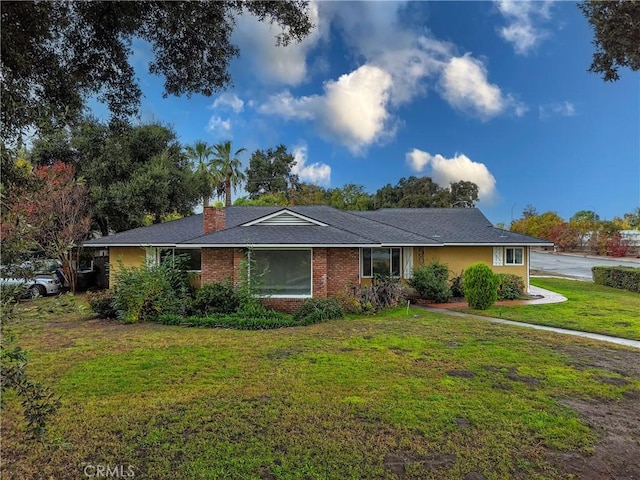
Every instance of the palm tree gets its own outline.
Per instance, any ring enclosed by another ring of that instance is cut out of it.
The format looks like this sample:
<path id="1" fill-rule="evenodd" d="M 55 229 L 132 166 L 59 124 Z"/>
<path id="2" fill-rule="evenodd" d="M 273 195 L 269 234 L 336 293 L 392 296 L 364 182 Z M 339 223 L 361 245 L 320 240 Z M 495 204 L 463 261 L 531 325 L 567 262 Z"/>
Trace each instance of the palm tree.
<path id="1" fill-rule="evenodd" d="M 231 151 L 231 141 L 227 141 L 214 146 L 215 154 L 211 164 L 217 171 L 221 173 L 224 179 L 225 207 L 231 206 L 231 188 L 233 184 L 234 192 L 236 187 L 245 180 L 246 176 L 240 169 L 241 165 L 241 161 L 236 157 L 241 153 L 245 151 L 245 148 L 241 148 L 232 154 Z"/>
<path id="2" fill-rule="evenodd" d="M 185 146 L 185 151 L 187 158 L 191 160 L 195 170 L 196 181 L 198 182 L 198 191 L 202 197 L 203 207 L 208 207 L 210 199 L 216 187 L 223 179 L 219 172 L 210 167 L 211 159 L 214 153 L 213 148 L 203 141 L 199 140 L 193 145 Z"/>

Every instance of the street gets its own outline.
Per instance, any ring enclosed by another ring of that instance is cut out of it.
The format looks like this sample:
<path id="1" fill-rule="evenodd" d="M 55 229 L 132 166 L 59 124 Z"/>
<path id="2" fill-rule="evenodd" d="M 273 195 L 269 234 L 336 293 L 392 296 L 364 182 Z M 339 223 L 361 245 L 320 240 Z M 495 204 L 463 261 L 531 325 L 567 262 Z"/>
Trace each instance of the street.
<path id="1" fill-rule="evenodd" d="M 535 270 L 545 272 L 545 274 L 557 274 L 587 281 L 592 281 L 591 267 L 596 266 L 616 266 L 620 265 L 630 267 L 640 268 L 640 259 L 618 259 L 607 257 L 598 258 L 596 257 L 587 257 L 579 255 L 571 255 L 556 253 L 531 251 L 531 270 Z"/>

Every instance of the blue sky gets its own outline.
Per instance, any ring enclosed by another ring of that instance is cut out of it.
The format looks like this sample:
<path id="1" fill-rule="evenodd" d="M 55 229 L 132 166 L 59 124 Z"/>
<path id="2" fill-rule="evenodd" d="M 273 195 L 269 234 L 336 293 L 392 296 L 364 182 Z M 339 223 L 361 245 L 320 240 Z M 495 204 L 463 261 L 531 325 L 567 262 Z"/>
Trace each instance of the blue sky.
<path id="1" fill-rule="evenodd" d="M 247 163 L 252 151 L 285 144 L 298 160 L 296 171 L 303 180 L 331 188 L 349 183 L 362 184 L 371 194 L 386 183 L 395 184 L 401 177 L 428 175 L 443 186 L 458 180 L 472 180 L 480 186 L 480 207 L 492 222 L 511 222 L 530 203 L 541 212 L 552 210 L 567 219 L 578 210 L 594 210 L 605 220 L 640 207 L 640 101 L 639 74 L 624 69 L 618 82 L 606 83 L 587 71 L 593 54 L 592 31 L 574 2 L 311 2 L 315 31 L 300 44 L 275 48 L 275 28 L 247 16 L 240 17 L 234 37 L 241 50 L 240 57 L 232 62 L 233 88 L 212 97 L 162 98 L 162 80 L 145 73 L 151 54 L 148 45 L 136 42 L 132 56 L 144 94 L 140 119 L 160 121 L 172 125 L 184 145 L 203 140 L 211 144 L 231 139 L 234 147 L 248 148 L 242 159 Z"/>

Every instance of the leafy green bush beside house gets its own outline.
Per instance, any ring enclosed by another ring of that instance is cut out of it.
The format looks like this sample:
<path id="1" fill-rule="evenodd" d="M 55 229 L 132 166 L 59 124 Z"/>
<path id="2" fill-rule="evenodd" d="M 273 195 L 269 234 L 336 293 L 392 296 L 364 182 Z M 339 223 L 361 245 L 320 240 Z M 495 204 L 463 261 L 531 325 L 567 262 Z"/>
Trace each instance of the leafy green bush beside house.
<path id="1" fill-rule="evenodd" d="M 333 298 L 310 298 L 304 300 L 301 306 L 293 313 L 293 320 L 302 324 L 320 323 L 327 320 L 343 318 L 345 313 L 343 307 L 337 299 Z"/>
<path id="2" fill-rule="evenodd" d="M 522 277 L 513 274 L 501 273 L 496 275 L 498 284 L 497 300 L 514 300 L 519 298 L 524 294 L 525 284 Z"/>
<path id="3" fill-rule="evenodd" d="M 473 265 L 467 268 L 464 273 L 464 288 L 465 294 L 469 307 L 476 309 L 483 310 L 488 308 L 496 302 L 498 294 L 498 279 L 489 266 L 481 262 Z"/>
<path id="4" fill-rule="evenodd" d="M 427 265 L 414 268 L 412 277 L 408 283 L 417 291 L 421 298 L 438 303 L 446 303 L 451 299 L 452 295 L 448 282 L 449 276 L 449 270 L 447 266 L 438 262 L 434 262 Z"/>

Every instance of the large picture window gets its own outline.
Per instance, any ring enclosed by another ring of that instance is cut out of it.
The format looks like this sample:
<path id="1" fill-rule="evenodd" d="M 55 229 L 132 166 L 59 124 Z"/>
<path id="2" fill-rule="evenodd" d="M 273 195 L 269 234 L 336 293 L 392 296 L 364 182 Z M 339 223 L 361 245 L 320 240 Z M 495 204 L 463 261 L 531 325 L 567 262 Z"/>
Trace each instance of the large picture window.
<path id="1" fill-rule="evenodd" d="M 505 265 L 523 265 L 524 261 L 523 248 L 513 248 L 509 247 L 505 249 Z"/>
<path id="2" fill-rule="evenodd" d="M 251 258 L 251 276 L 257 275 L 257 290 L 265 295 L 288 297 L 302 297 L 311 296 L 312 278 L 311 268 L 312 264 L 311 250 L 252 250 L 250 254 Z"/>
<path id="3" fill-rule="evenodd" d="M 362 248 L 362 277 L 372 277 L 377 275 L 384 276 L 392 276 L 399 277 L 401 273 L 401 248 Z"/>
<path id="4" fill-rule="evenodd" d="M 159 250 L 159 260 L 162 264 L 166 259 L 179 256 L 185 259 L 186 261 L 187 270 L 192 271 L 201 271 L 201 249 L 183 249 L 168 248 Z"/>

